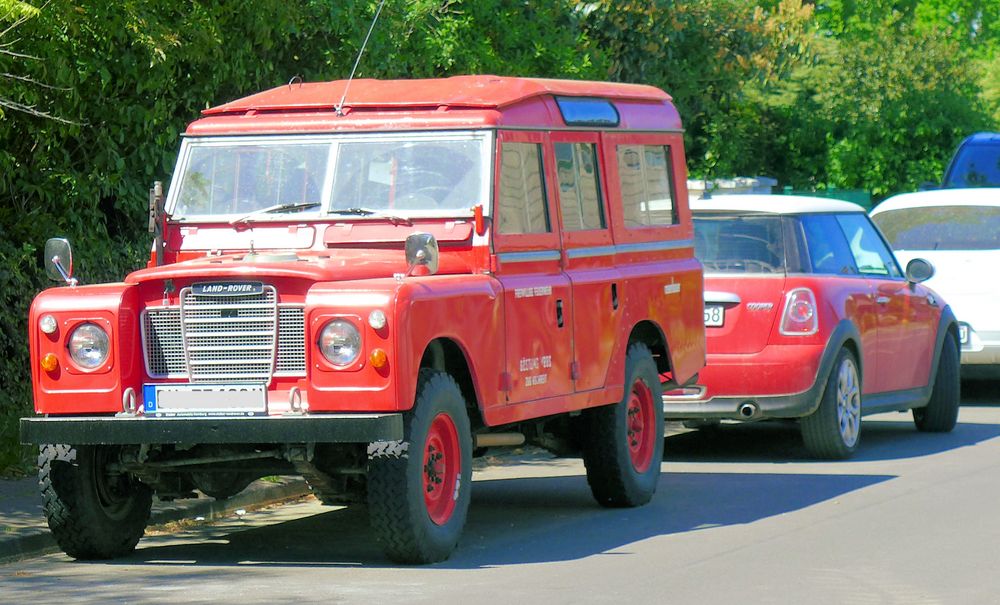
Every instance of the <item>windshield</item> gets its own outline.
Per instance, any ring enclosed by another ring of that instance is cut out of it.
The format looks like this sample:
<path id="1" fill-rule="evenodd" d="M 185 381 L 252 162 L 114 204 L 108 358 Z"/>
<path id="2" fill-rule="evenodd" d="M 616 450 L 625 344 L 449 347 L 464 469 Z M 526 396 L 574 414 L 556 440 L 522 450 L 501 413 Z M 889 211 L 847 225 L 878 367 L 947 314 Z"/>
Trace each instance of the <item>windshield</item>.
<path id="1" fill-rule="evenodd" d="M 961 147 L 950 167 L 943 186 L 949 188 L 1000 187 L 1000 144 L 966 144 Z"/>
<path id="2" fill-rule="evenodd" d="M 785 259 L 781 219 L 777 216 L 728 216 L 707 214 L 694 217 L 695 243 L 695 254 L 704 266 L 706 272 L 737 273 L 785 273 Z"/>
<path id="3" fill-rule="evenodd" d="M 245 222 L 276 219 L 290 213 L 320 216 L 327 214 L 364 216 L 405 215 L 451 216 L 468 214 L 473 206 L 487 202 L 490 149 L 488 133 L 417 133 L 404 136 L 375 135 L 340 137 L 320 135 L 274 138 L 191 139 L 185 142 L 167 206 L 174 219 L 201 219 Z"/>
<path id="4" fill-rule="evenodd" d="M 872 216 L 872 220 L 879 226 L 894 249 L 901 250 L 979 250 L 1000 249 L 1000 207 L 984 206 L 935 206 L 906 208 L 882 212 Z"/>

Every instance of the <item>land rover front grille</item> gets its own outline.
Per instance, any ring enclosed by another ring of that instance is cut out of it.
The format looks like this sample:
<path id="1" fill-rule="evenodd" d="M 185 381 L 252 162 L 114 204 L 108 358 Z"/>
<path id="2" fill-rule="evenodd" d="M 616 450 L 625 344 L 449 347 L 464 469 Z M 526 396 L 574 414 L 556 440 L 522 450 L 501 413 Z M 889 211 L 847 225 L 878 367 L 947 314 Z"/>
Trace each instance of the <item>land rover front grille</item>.
<path id="1" fill-rule="evenodd" d="M 156 378 L 180 378 L 198 382 L 266 382 L 273 376 L 305 376 L 305 329 L 304 308 L 300 305 L 277 304 L 277 294 L 273 287 L 265 286 L 263 292 L 246 296 L 223 296 L 197 295 L 188 287 L 180 292 L 181 305 L 150 307 L 144 311 L 143 332 L 145 361 L 149 376 Z"/>

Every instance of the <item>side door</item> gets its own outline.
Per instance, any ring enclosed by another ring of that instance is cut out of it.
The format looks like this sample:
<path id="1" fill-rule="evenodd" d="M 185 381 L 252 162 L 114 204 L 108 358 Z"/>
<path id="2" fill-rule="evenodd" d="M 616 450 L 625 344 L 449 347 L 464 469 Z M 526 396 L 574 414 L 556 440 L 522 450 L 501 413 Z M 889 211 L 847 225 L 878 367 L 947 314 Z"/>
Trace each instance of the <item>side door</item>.
<path id="1" fill-rule="evenodd" d="M 878 345 L 878 309 L 871 280 L 860 274 L 855 258 L 843 229 L 835 213 L 802 214 L 798 219 L 807 247 L 809 273 L 820 278 L 816 280 L 823 290 L 822 294 L 817 293 L 819 299 L 835 308 L 837 316 L 849 319 L 853 324 L 861 340 L 862 394 L 882 392 L 883 368 L 880 364 Z"/>
<path id="2" fill-rule="evenodd" d="M 866 215 L 859 213 L 837 215 L 837 217 L 855 259 L 859 272 L 869 280 L 875 299 L 878 326 L 876 352 L 879 368 L 878 392 L 902 390 L 924 386 L 928 383 L 937 326 L 936 300 L 933 306 L 926 288 L 910 284 L 905 279 L 889 247 Z"/>
<path id="3" fill-rule="evenodd" d="M 543 154 L 545 134 L 537 132 L 501 132 L 498 137 L 497 162 L 493 219 L 494 231 L 495 274 L 503 289 L 505 336 L 505 371 L 500 381 L 508 403 L 518 403 L 572 393 L 573 319 L 570 280 L 563 271 L 560 238 L 554 219 L 552 186 L 545 178 Z"/>
<path id="4" fill-rule="evenodd" d="M 605 387 L 610 362 L 621 324 L 621 275 L 616 266 L 613 242 L 608 223 L 607 199 L 600 160 L 599 135 L 595 132 L 562 132 L 550 134 L 557 189 L 558 213 L 563 241 L 563 268 L 570 281 L 572 294 L 574 357 L 572 368 L 576 391 L 594 390 Z"/>

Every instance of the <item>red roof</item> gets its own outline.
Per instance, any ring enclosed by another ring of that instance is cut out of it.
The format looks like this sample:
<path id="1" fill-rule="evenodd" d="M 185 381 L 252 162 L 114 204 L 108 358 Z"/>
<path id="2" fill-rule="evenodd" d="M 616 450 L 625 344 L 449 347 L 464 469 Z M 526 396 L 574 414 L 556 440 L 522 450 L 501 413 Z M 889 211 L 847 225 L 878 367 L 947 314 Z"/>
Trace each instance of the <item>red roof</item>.
<path id="1" fill-rule="evenodd" d="M 391 80 L 357 79 L 351 82 L 344 104 L 345 108 L 453 107 L 474 108 L 500 108 L 534 97 L 547 95 L 596 97 L 642 101 L 669 101 L 670 97 L 660 89 L 646 85 L 601 82 L 474 75 L 467 75 L 440 79 Z M 293 83 L 265 91 L 205 110 L 203 115 L 215 115 L 253 110 L 313 110 L 335 108 L 343 96 L 346 80 L 316 83 Z"/>
<path id="2" fill-rule="evenodd" d="M 201 118 L 188 125 L 187 136 L 313 133 L 356 131 L 380 131 L 495 128 L 499 127 L 566 128 L 554 97 L 567 96 L 602 98 L 613 102 L 620 119 L 616 130 L 681 130 L 681 122 L 668 94 L 655 87 L 635 84 L 473 75 L 436 79 L 394 80 L 357 79 L 350 84 L 341 115 L 334 111 L 344 94 L 346 81 L 315 83 L 291 83 L 205 110 Z"/>

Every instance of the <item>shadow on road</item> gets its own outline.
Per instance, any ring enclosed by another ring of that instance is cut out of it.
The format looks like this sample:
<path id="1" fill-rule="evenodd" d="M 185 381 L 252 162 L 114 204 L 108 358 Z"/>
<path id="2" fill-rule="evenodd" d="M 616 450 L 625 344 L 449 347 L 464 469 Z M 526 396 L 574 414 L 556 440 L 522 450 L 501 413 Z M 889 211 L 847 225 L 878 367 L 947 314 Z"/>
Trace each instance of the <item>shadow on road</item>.
<path id="1" fill-rule="evenodd" d="M 992 380 L 963 380 L 961 390 L 962 405 L 991 406 L 995 406 L 1000 405 L 1000 381 Z"/>
<path id="2" fill-rule="evenodd" d="M 813 459 L 803 445 L 797 423 L 792 422 L 766 422 L 768 423 L 726 425 L 706 430 L 691 431 L 666 439 L 665 460 L 697 462 L 801 462 Z M 927 456 L 962 447 L 970 446 L 1000 436 L 1000 425 L 960 422 L 951 433 L 923 433 L 916 430 L 912 421 L 879 420 L 871 418 L 862 421 L 861 442 L 854 457 L 839 464 L 848 464 L 867 461 L 900 459 Z"/>
<path id="3" fill-rule="evenodd" d="M 716 473 L 666 473 L 662 475 L 657 495 L 649 505 L 633 509 L 603 509 L 594 502 L 584 477 L 574 476 L 476 481 L 470 514 L 460 546 L 450 560 L 422 569 L 460 569 L 573 560 L 599 554 L 624 554 L 633 543 L 657 536 L 696 531 L 707 528 L 744 524 L 798 510 L 894 478 L 887 475 L 759 474 Z M 194 542 L 177 545 L 156 545 L 157 538 L 145 538 L 136 554 L 104 565 L 140 566 L 147 565 L 179 565 L 178 575 L 202 573 L 187 566 L 258 567 L 304 566 L 331 567 L 391 567 L 376 544 L 362 509 L 344 509 L 251 529 L 218 527 L 191 534 Z"/>

